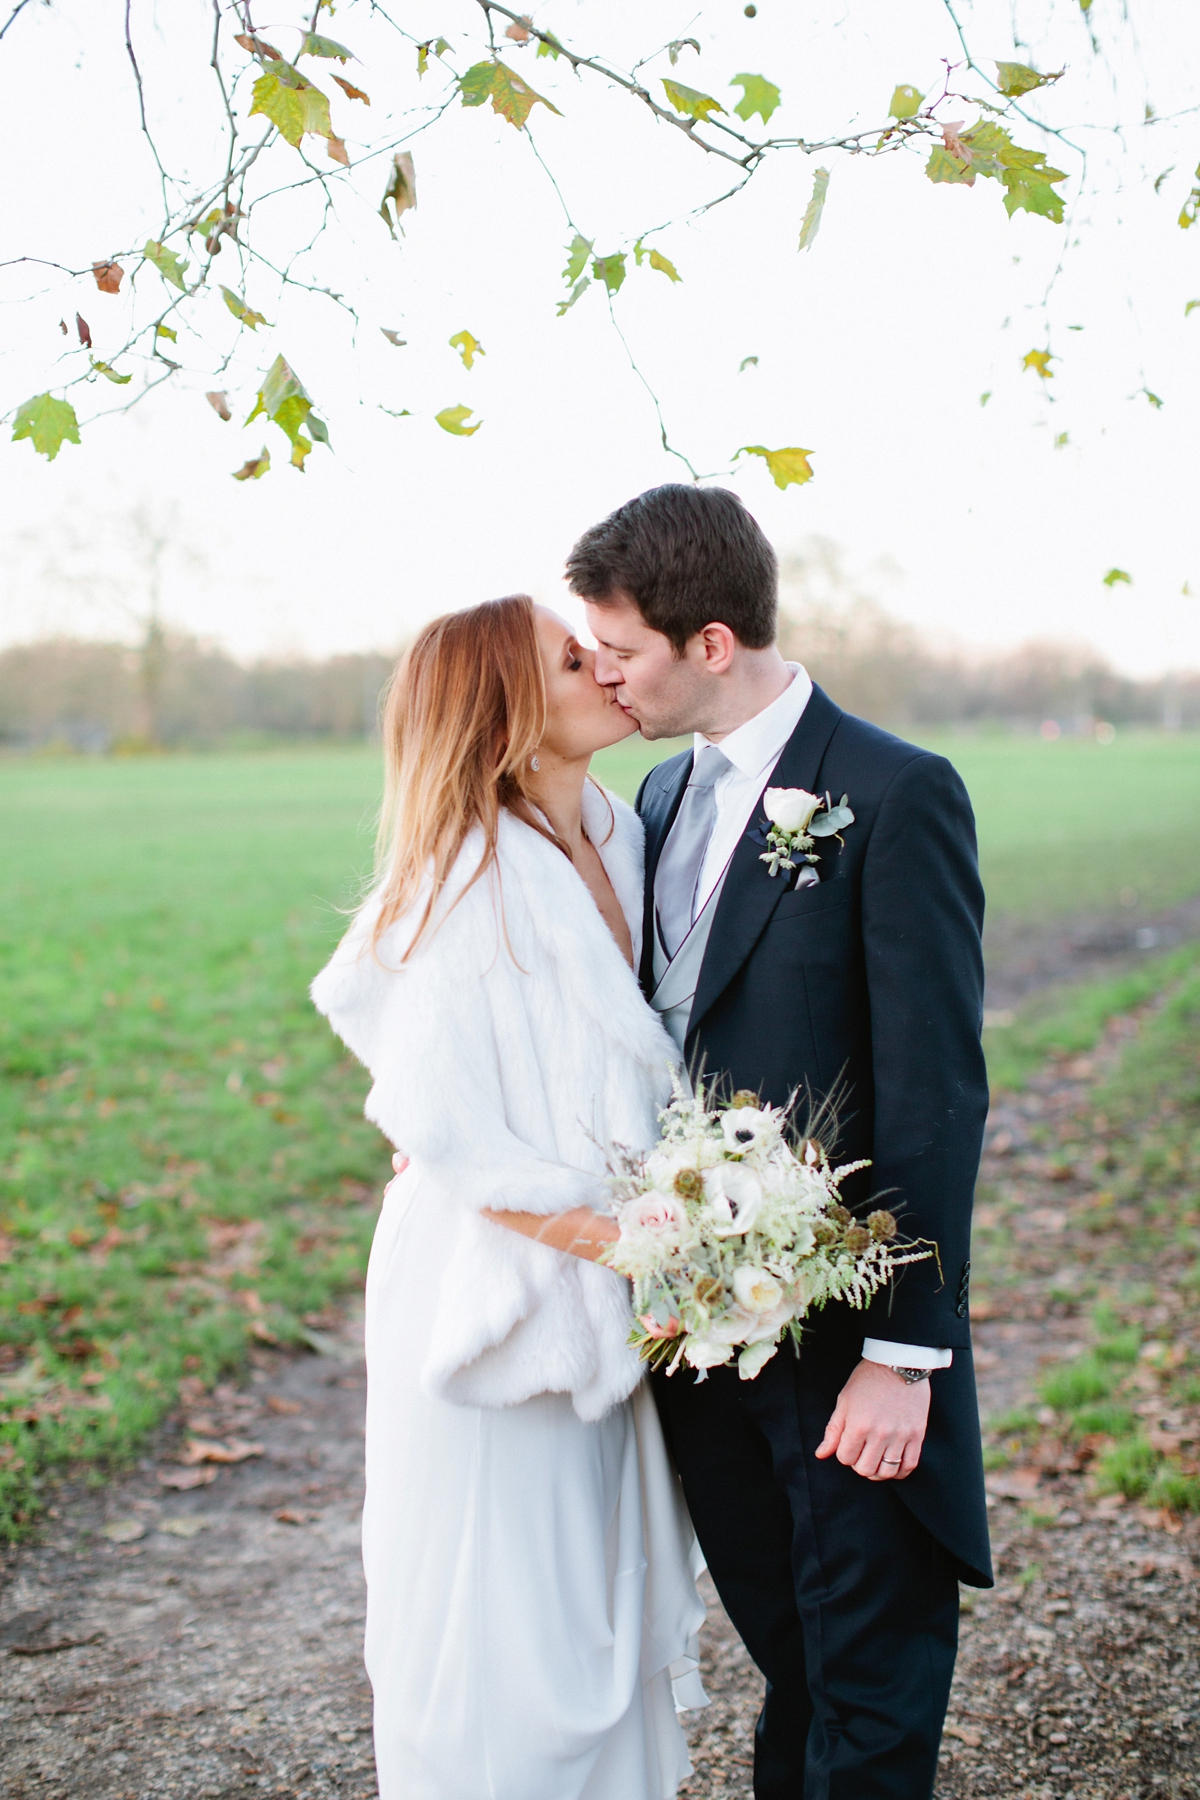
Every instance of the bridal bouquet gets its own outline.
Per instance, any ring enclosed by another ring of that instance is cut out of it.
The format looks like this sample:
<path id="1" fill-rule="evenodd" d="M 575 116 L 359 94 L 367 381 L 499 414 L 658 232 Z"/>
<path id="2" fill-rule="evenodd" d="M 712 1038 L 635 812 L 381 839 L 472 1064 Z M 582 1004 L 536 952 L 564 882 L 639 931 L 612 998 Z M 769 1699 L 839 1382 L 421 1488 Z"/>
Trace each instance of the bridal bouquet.
<path id="1" fill-rule="evenodd" d="M 788 1334 L 799 1343 L 800 1323 L 809 1310 L 839 1299 L 861 1308 L 904 1264 L 935 1256 L 936 1248 L 901 1242 L 895 1216 L 879 1208 L 860 1223 L 839 1198 L 840 1183 L 867 1161 L 833 1167 L 815 1137 L 788 1142 L 788 1110 L 759 1105 L 757 1095 L 741 1090 L 727 1107 L 716 1106 L 702 1086 L 694 1097 L 679 1088 L 661 1116 L 662 1138 L 646 1156 L 628 1159 L 611 1181 L 620 1233 L 603 1260 L 633 1282 L 635 1322 L 631 1338 L 645 1362 L 673 1373 L 684 1363 L 701 1373 L 736 1358 L 742 1379 L 754 1379 Z"/>

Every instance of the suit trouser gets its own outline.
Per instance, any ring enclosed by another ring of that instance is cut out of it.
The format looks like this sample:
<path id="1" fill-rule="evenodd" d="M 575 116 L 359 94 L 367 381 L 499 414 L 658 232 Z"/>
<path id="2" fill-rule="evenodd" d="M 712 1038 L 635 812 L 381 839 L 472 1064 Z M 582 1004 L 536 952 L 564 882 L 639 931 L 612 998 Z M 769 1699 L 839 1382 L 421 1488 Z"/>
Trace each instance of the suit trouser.
<path id="1" fill-rule="evenodd" d="M 891 1482 L 870 1482 L 836 1461 L 814 1458 L 842 1382 L 856 1358 L 805 1351 L 799 1360 L 787 1342 L 754 1381 L 742 1382 L 734 1366 L 714 1370 L 700 1383 L 689 1373 L 655 1377 L 656 1398 L 698 1536 L 725 1608 L 767 1682 L 755 1742 L 755 1800 L 929 1800 L 958 1643 L 957 1569 L 949 1554 L 909 1512 Z"/>

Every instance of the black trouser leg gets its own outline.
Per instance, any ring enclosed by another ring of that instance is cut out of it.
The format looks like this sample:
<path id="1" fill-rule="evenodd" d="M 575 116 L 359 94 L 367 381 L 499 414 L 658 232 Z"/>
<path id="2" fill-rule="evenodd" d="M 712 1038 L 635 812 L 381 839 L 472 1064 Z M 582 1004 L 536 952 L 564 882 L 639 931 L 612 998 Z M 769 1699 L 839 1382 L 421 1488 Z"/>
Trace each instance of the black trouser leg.
<path id="1" fill-rule="evenodd" d="M 755 1800 L 929 1800 L 957 1641 L 957 1578 L 950 1556 L 908 1512 L 893 1483 L 869 1483 L 832 1459 L 817 1462 L 814 1453 L 847 1371 L 840 1357 L 795 1359 L 784 1349 L 754 1382 L 742 1383 L 734 1370 L 717 1370 L 701 1385 L 684 1375 L 656 1382 L 660 1406 L 702 1546 L 728 1612 L 770 1685 L 759 1726 L 755 1770 Z"/>

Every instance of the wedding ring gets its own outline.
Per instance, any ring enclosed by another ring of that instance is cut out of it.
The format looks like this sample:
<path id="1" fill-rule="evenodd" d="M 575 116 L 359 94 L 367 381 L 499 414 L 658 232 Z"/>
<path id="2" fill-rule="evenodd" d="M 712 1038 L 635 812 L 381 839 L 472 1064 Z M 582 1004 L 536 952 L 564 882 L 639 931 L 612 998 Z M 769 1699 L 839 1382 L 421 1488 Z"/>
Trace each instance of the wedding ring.
<path id="1" fill-rule="evenodd" d="M 902 1460 L 902 1458 L 888 1459 L 884 1458 L 882 1461 L 885 1466 L 891 1464 L 898 1465 Z"/>

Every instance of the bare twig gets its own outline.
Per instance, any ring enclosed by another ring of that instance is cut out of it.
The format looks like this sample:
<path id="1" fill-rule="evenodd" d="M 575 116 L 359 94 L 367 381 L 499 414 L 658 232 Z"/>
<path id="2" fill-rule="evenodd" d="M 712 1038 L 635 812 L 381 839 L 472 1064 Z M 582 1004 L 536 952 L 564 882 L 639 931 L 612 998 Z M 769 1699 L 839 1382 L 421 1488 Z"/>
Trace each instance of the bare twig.
<path id="1" fill-rule="evenodd" d="M 21 12 L 22 12 L 30 0 L 17 0 L 17 3 L 9 17 L 0 30 L 0 39 L 2 39 Z"/>

